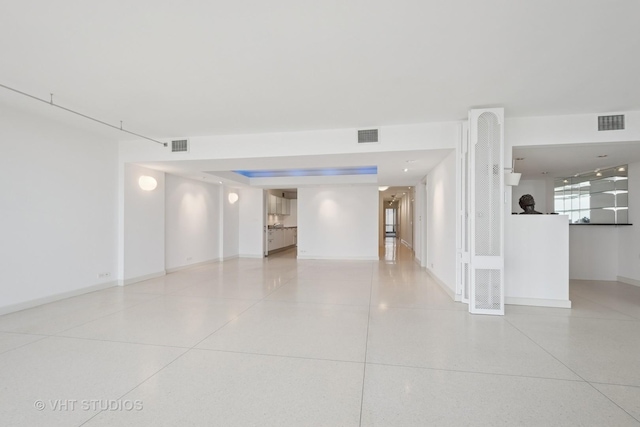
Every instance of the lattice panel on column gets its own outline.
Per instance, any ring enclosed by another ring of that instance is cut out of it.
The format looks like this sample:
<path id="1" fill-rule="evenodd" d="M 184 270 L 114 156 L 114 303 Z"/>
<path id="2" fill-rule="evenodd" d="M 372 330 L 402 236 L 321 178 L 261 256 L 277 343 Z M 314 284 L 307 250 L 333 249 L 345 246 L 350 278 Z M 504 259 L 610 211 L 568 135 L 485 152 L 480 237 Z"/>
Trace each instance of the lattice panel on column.
<path id="1" fill-rule="evenodd" d="M 482 310 L 501 310 L 501 270 L 497 269 L 489 269 L 485 270 L 475 270 L 475 295 L 474 308 Z"/>
<path id="2" fill-rule="evenodd" d="M 468 263 L 464 263 L 463 276 L 463 299 L 464 301 L 468 301 L 470 297 L 469 293 L 470 289 L 470 268 Z"/>
<path id="3" fill-rule="evenodd" d="M 482 113 L 478 119 L 478 141 L 475 148 L 475 206 L 476 212 L 475 219 L 476 223 L 475 230 L 475 256 L 500 256 L 501 238 L 500 210 L 503 206 L 500 202 L 500 182 L 502 171 L 500 167 L 500 144 L 495 142 L 500 139 L 500 126 L 496 117 L 493 113 Z"/>
<path id="4" fill-rule="evenodd" d="M 504 265 L 503 242 L 503 223 L 504 211 L 503 188 L 503 134 L 502 125 L 504 112 L 501 108 L 470 111 L 470 124 L 472 172 L 470 185 L 472 201 L 470 212 L 471 243 L 470 248 L 470 288 L 469 292 L 470 300 L 469 308 L 472 313 L 500 315 L 504 314 L 504 296 L 503 269 Z"/>

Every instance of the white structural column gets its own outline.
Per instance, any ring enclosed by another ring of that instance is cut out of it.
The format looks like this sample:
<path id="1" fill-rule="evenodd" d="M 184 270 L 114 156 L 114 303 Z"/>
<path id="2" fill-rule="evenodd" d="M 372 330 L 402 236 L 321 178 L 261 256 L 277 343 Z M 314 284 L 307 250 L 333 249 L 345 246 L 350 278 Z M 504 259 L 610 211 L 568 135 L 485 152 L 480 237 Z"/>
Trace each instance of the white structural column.
<path id="1" fill-rule="evenodd" d="M 504 155 L 503 151 L 504 141 L 504 111 L 501 107 L 491 109 L 474 109 L 469 112 L 470 190 L 470 204 L 469 208 L 470 228 L 470 278 L 469 309 L 470 313 L 504 315 L 504 180 L 503 173 Z"/>

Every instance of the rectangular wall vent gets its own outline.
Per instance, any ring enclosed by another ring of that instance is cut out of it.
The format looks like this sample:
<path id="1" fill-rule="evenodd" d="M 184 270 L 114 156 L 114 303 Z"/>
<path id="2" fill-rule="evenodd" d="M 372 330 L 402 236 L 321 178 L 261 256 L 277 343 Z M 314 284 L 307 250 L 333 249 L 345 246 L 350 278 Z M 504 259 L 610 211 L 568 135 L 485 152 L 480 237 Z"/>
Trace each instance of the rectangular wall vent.
<path id="1" fill-rule="evenodd" d="M 189 152 L 188 141 L 187 139 L 183 139 L 181 140 L 175 140 L 171 141 L 171 151 L 174 152 Z"/>
<path id="2" fill-rule="evenodd" d="M 378 142 L 378 130 L 376 129 L 370 129 L 368 130 L 358 130 L 358 143 L 371 143 Z"/>
<path id="3" fill-rule="evenodd" d="M 624 115 L 613 115 L 609 116 L 598 116 L 598 131 L 621 130 L 625 129 L 624 119 Z"/>

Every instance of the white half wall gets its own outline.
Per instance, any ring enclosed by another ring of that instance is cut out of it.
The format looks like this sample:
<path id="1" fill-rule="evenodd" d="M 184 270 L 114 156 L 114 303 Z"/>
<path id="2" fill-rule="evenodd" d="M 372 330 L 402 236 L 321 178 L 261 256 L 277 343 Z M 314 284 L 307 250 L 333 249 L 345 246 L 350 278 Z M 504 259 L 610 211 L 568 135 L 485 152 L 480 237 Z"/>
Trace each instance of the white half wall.
<path id="1" fill-rule="evenodd" d="M 1 105 L 0 145 L 2 152 L 0 159 L 0 237 L 0 314 L 18 310 L 113 285 L 117 270 L 117 141 L 86 130 L 69 126 L 56 121 L 56 113 L 48 110 L 40 115 Z M 104 277 L 97 277 L 101 273 L 109 273 Z"/>
<path id="2" fill-rule="evenodd" d="M 628 164 L 628 180 L 629 192 L 628 196 L 629 208 L 629 222 L 633 224 L 632 226 L 623 226 L 617 227 L 619 237 L 618 280 L 637 285 L 640 285 L 640 163 Z"/>
<path id="3" fill-rule="evenodd" d="M 132 164 L 126 164 L 124 170 L 124 188 L 123 255 L 123 275 L 120 279 L 123 285 L 132 283 L 152 277 L 165 274 L 165 173 Z M 157 188 L 151 191 L 146 191 L 140 188 L 138 181 L 142 175 L 151 176 L 157 180 Z"/>
<path id="4" fill-rule="evenodd" d="M 378 260 L 378 224 L 379 194 L 377 186 L 346 186 L 342 187 L 320 187 L 298 188 L 298 259 L 351 259 Z"/>
<path id="5" fill-rule="evenodd" d="M 505 220 L 505 304 L 533 305 L 570 308 L 569 293 L 569 228 L 568 217 L 563 215 L 509 215 Z"/>
<path id="6" fill-rule="evenodd" d="M 221 255 L 219 251 L 220 243 L 220 186 L 168 174 L 165 178 L 165 267 L 168 271 L 187 266 L 220 259 Z"/>
<path id="7" fill-rule="evenodd" d="M 605 225 L 569 225 L 570 235 L 570 279 L 614 281 L 618 279 L 618 231 L 615 226 Z"/>
<path id="8" fill-rule="evenodd" d="M 427 268 L 439 281 L 450 289 L 451 293 L 455 295 L 456 265 L 456 153 L 453 151 L 427 175 L 427 196 L 426 203 L 427 223 Z"/>
<path id="9" fill-rule="evenodd" d="M 243 187 L 239 191 L 239 257 L 257 257 L 262 258 L 264 255 L 264 225 L 265 219 L 264 206 L 264 191 L 260 188 Z"/>
<path id="10" fill-rule="evenodd" d="M 231 203 L 229 199 L 229 194 L 234 193 L 240 196 L 240 192 L 238 188 L 223 187 L 223 196 L 221 201 L 223 208 L 222 236 L 223 240 L 222 249 L 222 255 L 223 259 L 228 259 L 238 257 L 239 253 L 240 207 L 239 199 L 235 203 Z"/>

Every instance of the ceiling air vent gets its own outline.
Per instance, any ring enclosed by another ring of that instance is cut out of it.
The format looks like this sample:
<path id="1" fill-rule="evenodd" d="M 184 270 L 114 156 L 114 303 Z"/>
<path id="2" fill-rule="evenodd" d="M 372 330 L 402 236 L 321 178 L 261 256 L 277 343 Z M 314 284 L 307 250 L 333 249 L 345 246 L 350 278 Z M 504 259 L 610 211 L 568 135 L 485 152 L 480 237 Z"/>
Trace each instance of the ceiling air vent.
<path id="1" fill-rule="evenodd" d="M 376 129 L 371 129 L 369 130 L 358 130 L 358 143 L 371 143 L 378 142 L 378 130 Z"/>
<path id="2" fill-rule="evenodd" d="M 613 115 L 609 116 L 598 116 L 598 131 L 622 130 L 625 128 L 624 119 L 624 115 Z"/>
<path id="3" fill-rule="evenodd" d="M 171 143 L 171 151 L 174 152 L 188 152 L 189 150 L 188 140 L 186 139 L 182 139 L 180 140 L 172 140 Z"/>

